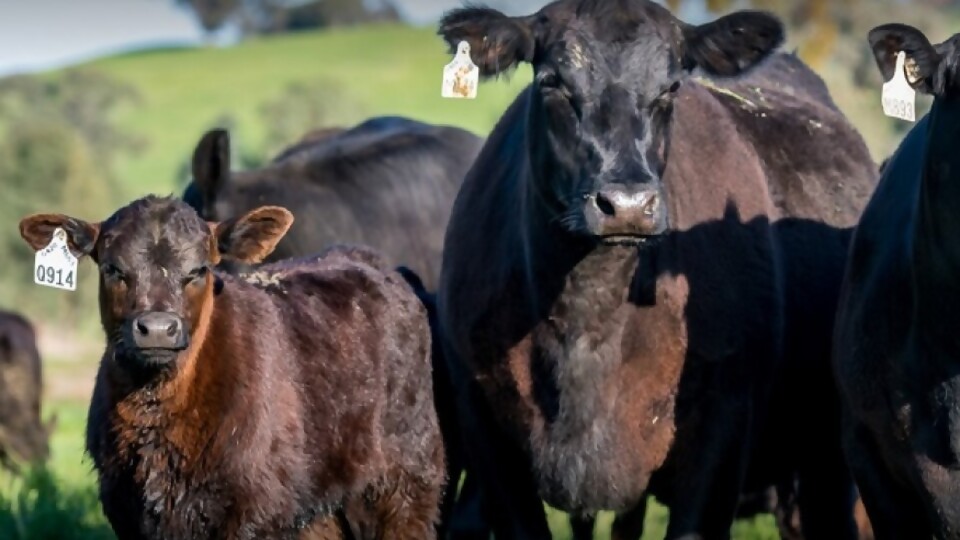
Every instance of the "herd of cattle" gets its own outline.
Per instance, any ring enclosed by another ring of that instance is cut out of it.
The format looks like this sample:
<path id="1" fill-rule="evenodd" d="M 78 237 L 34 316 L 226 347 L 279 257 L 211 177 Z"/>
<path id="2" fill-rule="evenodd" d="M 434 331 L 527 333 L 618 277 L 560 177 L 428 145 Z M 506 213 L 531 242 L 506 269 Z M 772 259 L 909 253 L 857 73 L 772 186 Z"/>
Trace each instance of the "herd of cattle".
<path id="1" fill-rule="evenodd" d="M 35 214 L 20 221 L 21 236 L 38 251 L 62 228 L 75 255 L 93 259 L 100 274 L 100 316 L 107 340 L 90 406 L 86 446 L 97 471 L 104 513 L 120 539 L 279 538 L 324 539 L 549 539 L 543 502 L 568 512 L 576 539 L 592 539 L 596 512 L 614 509 L 613 539 L 640 539 L 649 495 L 670 508 L 667 538 L 728 539 L 735 518 L 773 512 L 784 539 L 960 539 L 960 333 L 960 168 L 960 35 L 934 46 L 913 27 L 893 23 L 873 29 L 867 38 L 885 79 L 892 78 L 901 51 L 909 85 L 935 98 L 931 109 L 879 171 L 860 135 L 837 108 L 822 80 L 794 55 L 779 52 L 784 26 L 771 14 L 743 11 L 694 27 L 648 0 L 558 0 L 531 16 L 511 17 L 484 7 L 463 7 L 445 15 L 438 32 L 453 47 L 466 40 L 482 76 L 493 77 L 529 62 L 535 75 L 485 140 L 462 130 L 390 116 L 310 133 L 259 171 L 232 172 L 228 134 L 218 129 L 203 136 L 193 156 L 193 181 L 181 198 L 145 196 L 98 223 L 58 214 Z M 45 458 L 47 431 L 40 418 L 40 361 L 31 324 L 13 314 L 0 316 L 0 463 Z"/>

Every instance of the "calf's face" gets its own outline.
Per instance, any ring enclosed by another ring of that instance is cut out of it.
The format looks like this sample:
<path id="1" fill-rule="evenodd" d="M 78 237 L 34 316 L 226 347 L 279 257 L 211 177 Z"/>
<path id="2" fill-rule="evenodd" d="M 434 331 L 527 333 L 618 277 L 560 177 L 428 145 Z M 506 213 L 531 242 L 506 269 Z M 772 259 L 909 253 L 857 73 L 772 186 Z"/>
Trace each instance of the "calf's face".
<path id="1" fill-rule="evenodd" d="M 510 17 L 488 8 L 463 8 L 446 14 L 438 31 L 453 48 L 463 39 L 471 45 L 472 56 L 485 77 L 500 74 L 523 61 L 532 64 L 534 75 L 531 129 L 540 133 L 540 147 L 533 150 L 534 167 L 548 176 L 537 189 L 556 210 L 555 220 L 571 232 L 604 238 L 653 236 L 666 231 L 668 219 L 661 178 L 669 151 L 669 129 L 674 97 L 685 77 L 697 66 L 715 76 L 735 76 L 759 62 L 783 41 L 782 24 L 773 16 L 757 12 L 738 12 L 701 26 L 690 26 L 674 18 L 665 8 L 646 0 L 560 0 L 527 17 Z M 546 156 L 546 168 L 537 162 L 537 152 Z"/>
<path id="2" fill-rule="evenodd" d="M 74 254 L 91 256 L 100 270 L 100 311 L 102 324 L 117 363 L 121 366 L 150 374 L 175 366 L 210 318 L 217 276 L 210 269 L 223 258 L 253 265 L 269 254 L 292 223 L 292 214 L 279 207 L 258 208 L 238 218 L 220 223 L 205 222 L 184 202 L 175 199 L 150 197 L 131 203 L 103 222 L 91 223 L 59 214 L 39 214 L 22 219 L 20 226 L 21 235 L 35 250 L 47 246 L 56 227 L 64 229 Z"/>

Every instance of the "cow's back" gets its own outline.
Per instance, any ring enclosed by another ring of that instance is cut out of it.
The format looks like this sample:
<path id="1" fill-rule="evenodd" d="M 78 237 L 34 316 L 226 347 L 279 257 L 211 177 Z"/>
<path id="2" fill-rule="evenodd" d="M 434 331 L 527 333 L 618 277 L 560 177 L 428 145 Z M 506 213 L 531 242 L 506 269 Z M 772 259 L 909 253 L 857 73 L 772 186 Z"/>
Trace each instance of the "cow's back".
<path id="1" fill-rule="evenodd" d="M 443 236 L 454 199 L 464 176 L 482 144 L 482 139 L 459 128 L 431 125 L 401 118 L 386 117 L 372 120 L 291 153 L 261 170 L 235 174 L 232 197 L 235 207 L 252 207 L 262 204 L 279 204 L 291 210 L 297 217 L 291 229 L 268 260 L 272 261 L 311 254 L 337 243 L 369 245 L 383 252 L 391 264 L 411 266 L 432 289 L 439 273 Z"/>
<path id="2" fill-rule="evenodd" d="M 426 310 L 403 277 L 391 267 L 385 257 L 366 247 L 337 245 L 311 257 L 286 260 L 263 266 L 242 279 L 269 293 L 281 319 L 290 323 L 282 331 L 282 341 L 298 348 L 291 355 L 297 358 L 308 416 L 327 419 L 312 426 L 320 429 L 308 434 L 317 456 L 339 456 L 344 462 L 329 459 L 319 466 L 321 475 L 332 475 L 334 484 L 344 480 L 339 475 L 359 473 L 356 469 L 368 469 L 367 476 L 376 474 L 376 467 L 396 466 L 419 467 L 442 476 L 443 458 L 441 444 L 423 445 L 439 436 L 431 380 L 431 339 Z M 403 408 L 391 405 L 403 402 Z"/>

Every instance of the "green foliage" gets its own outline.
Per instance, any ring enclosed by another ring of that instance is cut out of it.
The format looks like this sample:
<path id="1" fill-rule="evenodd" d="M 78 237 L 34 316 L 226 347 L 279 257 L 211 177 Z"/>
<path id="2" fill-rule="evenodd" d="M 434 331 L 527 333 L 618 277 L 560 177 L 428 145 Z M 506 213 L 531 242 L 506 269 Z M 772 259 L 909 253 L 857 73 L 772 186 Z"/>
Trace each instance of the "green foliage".
<path id="1" fill-rule="evenodd" d="M 243 3 L 241 0 L 176 0 L 177 3 L 191 8 L 201 25 L 208 33 L 216 30 L 223 26 L 231 17 L 235 15 Z"/>
<path id="2" fill-rule="evenodd" d="M 96 298 L 96 274 L 86 265 L 81 267 L 77 293 L 46 290 L 32 284 L 33 251 L 19 238 L 18 223 L 23 216 L 37 212 L 59 212 L 91 219 L 104 219 L 123 197 L 113 169 L 117 156 L 134 153 L 144 148 L 144 139 L 113 126 L 112 113 L 127 103 L 136 104 L 136 89 L 88 68 L 65 71 L 60 77 L 19 76 L 0 80 L 0 185 L 4 186 L 4 196 L 0 201 L 0 251 L 9 263 L 8 271 L 0 276 L 0 298 L 6 307 L 17 307 L 31 317 L 74 325 L 82 320 L 90 329 Z"/>
<path id="3" fill-rule="evenodd" d="M 95 488 L 89 485 L 79 489 L 64 485 L 56 475 L 44 467 L 37 467 L 27 471 L 23 477 L 13 476 L 0 479 L 7 481 L 0 491 L 0 538 L 7 540 L 112 540 L 116 538 L 101 512 Z"/>

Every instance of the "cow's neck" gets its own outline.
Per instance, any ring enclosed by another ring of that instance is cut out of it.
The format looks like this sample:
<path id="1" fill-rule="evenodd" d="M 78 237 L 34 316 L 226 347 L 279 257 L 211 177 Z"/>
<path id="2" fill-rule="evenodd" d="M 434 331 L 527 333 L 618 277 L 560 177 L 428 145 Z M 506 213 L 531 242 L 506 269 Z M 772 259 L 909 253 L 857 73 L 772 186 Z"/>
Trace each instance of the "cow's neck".
<path id="1" fill-rule="evenodd" d="M 931 336 L 934 343 L 949 343 L 952 350 L 960 346 L 960 335 L 956 328 L 956 322 L 960 317 L 960 153 L 957 146 L 960 141 L 960 98 L 936 99 L 928 119 L 927 145 L 923 163 L 917 216 L 913 233 L 913 277 L 917 323 L 925 335 Z"/>

